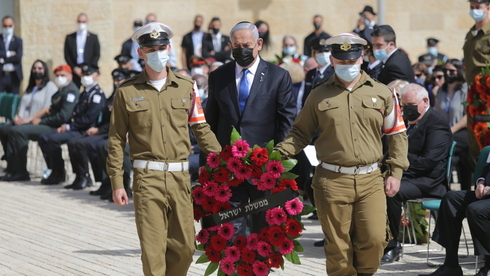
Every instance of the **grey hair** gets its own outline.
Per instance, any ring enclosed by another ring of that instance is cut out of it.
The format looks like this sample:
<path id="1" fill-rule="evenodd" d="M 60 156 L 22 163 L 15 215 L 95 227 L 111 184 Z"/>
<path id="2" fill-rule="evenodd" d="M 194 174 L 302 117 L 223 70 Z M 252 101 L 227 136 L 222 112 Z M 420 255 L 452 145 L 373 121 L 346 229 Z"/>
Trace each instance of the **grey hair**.
<path id="1" fill-rule="evenodd" d="M 412 83 L 403 87 L 401 91 L 401 96 L 406 94 L 410 91 L 412 91 L 414 92 L 416 97 L 418 100 L 422 100 L 425 98 L 429 98 L 429 95 L 427 90 L 422 86 L 418 84 Z"/>
<path id="2" fill-rule="evenodd" d="M 283 43 L 284 45 L 284 41 L 289 38 L 293 40 L 295 45 L 297 45 L 297 42 L 294 36 L 290 35 L 285 35 L 283 38 Z"/>
<path id="3" fill-rule="evenodd" d="M 258 41 L 259 37 L 258 31 L 257 27 L 253 24 L 249 22 L 243 21 L 244 22 L 240 22 L 233 27 L 230 32 L 230 36 L 233 37 L 233 35 L 236 31 L 240 30 L 247 29 L 251 31 L 255 41 L 256 42 Z"/>

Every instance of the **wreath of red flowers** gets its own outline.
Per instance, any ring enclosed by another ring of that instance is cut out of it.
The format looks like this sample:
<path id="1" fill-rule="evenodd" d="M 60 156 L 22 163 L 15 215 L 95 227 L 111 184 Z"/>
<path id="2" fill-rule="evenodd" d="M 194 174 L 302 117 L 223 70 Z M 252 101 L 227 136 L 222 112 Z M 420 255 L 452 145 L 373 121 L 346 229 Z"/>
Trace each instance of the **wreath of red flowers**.
<path id="1" fill-rule="evenodd" d="M 298 216 L 310 213 L 315 209 L 313 206 L 303 205 L 302 198 L 298 196 L 279 206 L 266 210 L 266 220 L 269 225 L 261 230 L 259 234 L 255 233 L 245 236 L 239 236 L 232 240 L 235 233 L 234 227 L 230 222 L 203 229 L 197 234 L 198 250 L 205 251 L 195 263 L 203 263 L 210 262 L 204 274 L 209 275 L 218 270 L 218 275 L 232 275 L 236 273 L 243 276 L 266 275 L 274 268 L 280 268 L 284 270 L 284 258 L 296 265 L 301 263 L 297 252 L 304 252 L 303 248 L 297 240 L 304 229 L 303 224 L 298 220 Z M 269 142 L 265 148 L 257 146 L 251 148 L 246 141 L 242 140 L 237 131 L 233 129 L 231 140 L 231 146 L 227 146 L 219 153 L 208 154 L 206 168 L 200 171 L 199 180 L 200 184 L 193 187 L 192 193 L 194 208 L 194 219 L 198 221 L 207 216 L 232 208 L 228 201 L 231 196 L 231 187 L 240 185 L 246 180 L 252 179 L 252 184 L 257 186 L 259 190 L 270 190 L 272 194 L 288 189 L 297 190 L 296 175 L 288 171 L 296 165 L 297 160 L 282 160 L 281 156 L 278 151 L 273 151 L 273 141 Z"/>
<path id="2" fill-rule="evenodd" d="M 480 74 L 474 77 L 473 83 L 470 87 L 467 97 L 468 106 L 467 107 L 467 115 L 472 119 L 477 115 L 488 115 L 488 111 L 490 108 L 490 68 L 483 68 Z M 467 125 L 473 133 L 475 138 L 476 142 L 481 150 L 484 146 L 490 145 L 490 131 L 489 126 L 487 122 L 475 122 L 471 120 L 473 122 Z"/>

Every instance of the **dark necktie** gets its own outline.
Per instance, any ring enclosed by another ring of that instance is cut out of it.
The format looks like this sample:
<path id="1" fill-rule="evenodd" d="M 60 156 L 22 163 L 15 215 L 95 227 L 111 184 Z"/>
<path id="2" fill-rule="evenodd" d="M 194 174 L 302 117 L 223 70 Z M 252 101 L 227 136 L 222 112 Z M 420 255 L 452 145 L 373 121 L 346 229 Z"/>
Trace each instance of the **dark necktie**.
<path id="1" fill-rule="evenodd" d="M 242 114 L 244 111 L 249 94 L 249 86 L 247 78 L 247 73 L 248 75 L 249 71 L 248 69 L 243 69 L 242 73 L 242 77 L 240 81 L 239 88 L 239 107 Z"/>
<path id="2" fill-rule="evenodd" d="M 319 69 L 317 69 L 317 71 L 316 75 L 313 80 L 312 83 L 312 87 L 314 87 L 317 83 L 321 82 L 320 81 L 323 77 L 323 75 Z"/>

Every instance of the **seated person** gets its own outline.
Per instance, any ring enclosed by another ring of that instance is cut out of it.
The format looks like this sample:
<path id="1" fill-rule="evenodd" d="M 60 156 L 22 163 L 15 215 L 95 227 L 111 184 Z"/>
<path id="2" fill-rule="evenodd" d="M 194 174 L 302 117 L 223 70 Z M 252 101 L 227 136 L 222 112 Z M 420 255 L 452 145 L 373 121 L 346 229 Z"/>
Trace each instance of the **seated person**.
<path id="1" fill-rule="evenodd" d="M 91 162 L 94 175 L 96 174 L 94 168 L 97 167 L 97 171 L 100 171 L 101 186 L 95 191 L 90 191 L 89 195 L 98 195 L 103 200 L 112 199 L 112 192 L 110 180 L 106 172 L 106 161 L 108 153 L 107 151 L 108 139 L 108 133 L 110 122 L 110 117 L 112 110 L 113 100 L 118 86 L 128 78 L 125 71 L 118 68 L 112 71 L 112 76 L 114 89 L 112 94 L 106 101 L 106 105 L 103 111 L 102 119 L 98 127 L 98 131 L 97 135 L 104 137 L 96 143 L 89 143 L 90 159 L 95 158 L 95 160 Z M 130 196 L 130 175 L 132 167 L 129 157 L 129 148 L 127 145 L 126 148 L 124 158 L 124 172 L 123 179 L 127 194 Z"/>
<path id="2" fill-rule="evenodd" d="M 13 126 L 8 133 L 8 139 L 6 152 L 8 167 L 8 171 L 6 175 L 2 177 L 2 181 L 26 181 L 30 180 L 29 174 L 26 168 L 27 164 L 27 158 L 28 144 L 29 140 L 37 140 L 40 135 L 47 132 L 53 131 L 71 118 L 73 110 L 78 101 L 79 95 L 78 87 L 72 81 L 72 69 L 67 65 L 61 65 L 55 68 L 54 73 L 56 77 L 56 83 L 59 89 L 52 97 L 50 107 L 42 109 L 31 117 L 29 123 Z"/>
<path id="3" fill-rule="evenodd" d="M 447 192 L 447 188 L 445 184 L 445 174 L 447 163 L 449 149 L 452 142 L 452 136 L 448 122 L 439 115 L 434 109 L 430 107 L 428 91 L 423 87 L 417 84 L 410 84 L 401 89 L 401 101 L 403 108 L 403 115 L 408 124 L 407 128 L 408 146 L 408 159 L 410 163 L 408 170 L 404 172 L 402 177 L 399 192 L 393 197 L 387 197 L 387 213 L 390 225 L 390 229 L 394 239 L 390 241 L 385 250 L 385 254 L 381 261 L 384 263 L 389 263 L 398 259 L 401 251 L 401 244 L 397 242 L 398 240 L 402 203 L 410 199 L 429 197 L 441 198 Z"/>
<path id="4" fill-rule="evenodd" d="M 52 171 L 48 178 L 42 180 L 41 183 L 50 185 L 57 184 L 65 181 L 66 177 L 66 173 L 62 156 L 62 152 L 61 145 L 68 142 L 71 139 L 86 135 L 86 131 L 91 127 L 95 125 L 106 100 L 104 93 L 99 86 L 97 82 L 98 76 L 98 69 L 89 65 L 81 65 L 82 73 L 81 82 L 84 88 L 83 92 L 79 96 L 78 102 L 69 121 L 65 121 L 60 127 L 55 130 L 44 133 L 38 138 L 38 143 L 43 153 L 44 158 L 48 167 Z M 73 169 L 76 174 L 78 181 L 82 173 L 75 165 Z M 78 189 L 82 186 L 72 186 L 68 185 L 68 188 L 74 188 Z M 76 184 L 77 180 L 72 184 Z"/>
<path id="5" fill-rule="evenodd" d="M 0 128 L 0 138 L 5 154 L 8 140 L 8 133 L 13 126 L 29 123 L 32 116 L 39 112 L 42 108 L 48 108 L 51 104 L 51 98 L 58 89 L 54 83 L 49 78 L 49 70 L 46 63 L 40 60 L 36 60 L 32 66 L 27 89 L 25 91 L 21 99 L 14 119 L 10 122 L 3 124 Z M 6 155 L 1 159 L 6 161 Z"/>
<path id="6" fill-rule="evenodd" d="M 485 264 L 475 276 L 488 276 L 490 272 L 490 162 L 483 169 L 480 177 L 477 181 L 475 191 L 464 190 L 460 191 L 450 191 L 443 197 L 441 203 L 434 233 L 433 240 L 437 242 L 446 248 L 446 257 L 443 265 L 438 268 L 435 272 L 425 275 L 436 276 L 461 276 L 463 273 L 458 261 L 458 247 L 461 234 L 462 224 L 462 220 L 466 217 L 469 225 L 474 245 L 475 255 L 485 255 Z"/>

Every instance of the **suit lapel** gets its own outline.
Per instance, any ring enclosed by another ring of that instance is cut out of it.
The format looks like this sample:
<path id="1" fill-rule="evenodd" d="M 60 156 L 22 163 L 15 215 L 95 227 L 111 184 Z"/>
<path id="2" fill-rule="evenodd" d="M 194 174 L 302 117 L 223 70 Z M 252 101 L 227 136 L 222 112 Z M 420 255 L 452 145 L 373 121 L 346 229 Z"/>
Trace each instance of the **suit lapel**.
<path id="1" fill-rule="evenodd" d="M 231 80 L 228 85 L 228 87 L 229 95 L 237 113 L 239 118 L 241 116 L 238 101 L 238 93 L 236 83 L 236 79 L 235 75 L 236 75 L 235 71 L 236 69 L 235 62 L 230 62 L 230 67 L 228 71 L 227 69 L 228 74 L 229 74 L 227 78 L 223 78 Z"/>
<path id="2" fill-rule="evenodd" d="M 261 90 L 261 88 L 262 84 L 267 76 L 268 66 L 267 62 L 263 61 L 265 60 L 260 60 L 256 73 L 254 76 L 254 78 L 250 91 L 246 106 L 247 106 L 245 109 L 253 102 L 254 98 L 258 95 Z"/>

